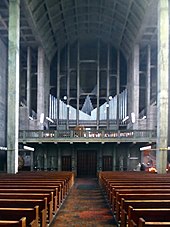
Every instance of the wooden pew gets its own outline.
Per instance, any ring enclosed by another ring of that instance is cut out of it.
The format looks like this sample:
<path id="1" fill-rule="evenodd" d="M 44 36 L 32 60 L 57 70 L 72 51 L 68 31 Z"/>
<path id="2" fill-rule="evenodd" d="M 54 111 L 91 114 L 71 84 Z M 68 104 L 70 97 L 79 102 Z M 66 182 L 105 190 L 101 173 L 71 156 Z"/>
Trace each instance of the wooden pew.
<path id="1" fill-rule="evenodd" d="M 17 221 L 18 220 L 0 220 L 0 227 L 26 227 L 26 217 L 22 217 L 21 219 Z"/>
<path id="2" fill-rule="evenodd" d="M 58 208 L 59 208 L 62 203 L 62 201 L 64 198 L 63 190 L 62 185 L 63 182 L 51 183 L 47 183 L 47 185 L 46 186 L 45 182 L 41 183 L 37 182 L 17 182 L 13 181 L 15 182 L 6 182 L 0 183 L 0 190 L 3 189 L 36 189 L 36 192 L 39 189 L 44 191 L 46 189 L 52 190 L 54 193 L 54 212 L 56 212 Z"/>
<path id="3" fill-rule="evenodd" d="M 42 227 L 46 227 L 47 225 L 47 198 L 41 199 L 23 199 L 19 198 L 21 199 L 0 199 L 0 207 L 3 208 L 34 208 L 35 206 L 39 206 L 39 210 L 40 226 Z"/>
<path id="4" fill-rule="evenodd" d="M 120 227 L 126 227 L 127 223 L 127 218 L 128 210 L 129 206 L 132 206 L 134 208 L 169 208 L 170 210 L 170 200 L 125 200 L 123 197 L 121 200 L 121 210 L 120 214 L 119 219 L 116 219 L 117 221 L 120 220 Z"/>
<path id="5" fill-rule="evenodd" d="M 39 212 L 39 208 L 40 207 L 36 206 L 33 208 L 4 208 L 0 207 L 0 220 L 6 220 L 4 221 L 11 220 L 15 220 L 17 221 L 23 217 L 26 217 L 26 225 L 32 227 L 36 227 L 38 226 Z"/>
<path id="6" fill-rule="evenodd" d="M 25 188 L 28 184 L 28 187 L 33 186 L 31 187 L 35 187 L 52 188 L 58 188 L 58 196 L 57 194 L 58 205 L 60 205 L 67 194 L 68 192 L 68 185 L 66 185 L 66 181 L 64 179 L 62 180 L 57 180 L 53 181 L 45 180 L 44 181 L 40 180 L 27 180 L 27 181 L 23 179 L 19 179 L 15 180 L 0 180 L 0 188 L 3 188 L 7 186 L 11 186 L 13 188 L 19 187 L 20 188 Z"/>
<path id="7" fill-rule="evenodd" d="M 0 199 L 43 199 L 47 198 L 47 207 L 48 207 L 47 211 L 48 215 L 47 217 L 49 222 L 51 222 L 53 218 L 53 192 L 49 193 L 50 194 L 46 193 L 45 194 L 41 193 L 28 193 L 24 192 L 26 193 L 18 192 L 19 193 L 13 192 L 0 192 Z"/>
<path id="8" fill-rule="evenodd" d="M 165 227 L 163 226 L 168 227 L 170 226 L 170 222 L 155 222 L 151 221 L 147 222 L 142 218 L 139 218 L 139 225 L 137 226 L 142 227 Z"/>
<path id="9" fill-rule="evenodd" d="M 129 188 L 129 190 L 136 189 L 165 189 L 170 190 L 170 183 L 168 184 L 156 183 L 153 184 L 147 183 L 142 182 L 141 184 L 135 184 L 137 183 L 130 184 L 130 185 L 126 183 L 122 183 L 112 186 L 112 187 L 109 192 L 108 199 L 112 207 L 112 204 L 116 195 L 116 192 L 120 190 L 124 191 L 123 190 L 123 189 L 128 191 Z"/>
<path id="10" fill-rule="evenodd" d="M 33 172 L 14 174 L 0 174 L 0 199 L 5 197 L 6 199 L 13 198 L 23 199 L 26 196 L 33 199 L 37 199 L 37 194 L 48 194 L 47 199 L 48 206 L 47 212 L 48 210 L 48 216 L 49 222 L 51 222 L 53 218 L 53 214 L 55 214 L 67 195 L 74 182 L 74 174 L 70 172 L 59 172 L 61 173 L 55 172 L 43 172 L 39 171 L 41 172 Z M 53 198 L 51 200 L 49 197 L 49 193 L 51 194 Z M 42 221 L 45 218 L 41 217 Z"/>
<path id="11" fill-rule="evenodd" d="M 138 226 L 139 224 L 139 219 L 142 218 L 146 221 L 155 222 L 170 222 L 170 209 L 166 208 L 146 208 L 140 209 L 134 208 L 131 206 L 129 206 L 128 211 L 128 226 L 130 227 L 134 226 Z"/>
<path id="12" fill-rule="evenodd" d="M 166 226 L 164 227 L 170 226 L 170 222 L 162 222 L 158 221 L 160 222 L 152 221 L 146 222 L 143 218 L 139 218 L 139 225 L 137 226 L 142 227 L 161 227 Z"/>
<path id="13" fill-rule="evenodd" d="M 121 198 L 119 198 L 119 194 L 123 195 L 124 194 L 170 194 L 170 189 L 163 189 L 152 188 L 148 189 L 124 189 L 118 190 L 116 191 L 116 195 L 113 199 L 112 210 L 114 212 L 116 212 L 116 217 L 117 221 L 119 219 L 119 215 L 121 203 Z"/>
<path id="14" fill-rule="evenodd" d="M 12 188 L 8 187 L 10 188 L 0 188 L 0 193 L 14 193 L 19 194 L 17 193 L 22 193 L 26 194 L 24 193 L 39 194 L 48 194 L 47 198 L 48 202 L 49 210 L 51 210 L 50 207 L 52 207 L 52 211 L 56 212 L 57 208 L 57 198 L 56 193 L 57 195 L 57 189 L 51 189 L 33 188 L 29 187 L 31 188 Z M 51 200 L 52 199 L 54 200 Z"/>

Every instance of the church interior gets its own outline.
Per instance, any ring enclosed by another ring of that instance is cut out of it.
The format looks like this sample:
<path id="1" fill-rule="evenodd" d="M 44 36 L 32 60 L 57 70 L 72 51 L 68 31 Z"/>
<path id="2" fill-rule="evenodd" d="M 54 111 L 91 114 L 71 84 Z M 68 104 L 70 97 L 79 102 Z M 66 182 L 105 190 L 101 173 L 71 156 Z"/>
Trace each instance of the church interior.
<path id="1" fill-rule="evenodd" d="M 169 132 L 168 121 L 169 107 L 168 103 L 169 95 L 169 54 L 169 25 L 168 16 L 161 13 L 159 1 L 146 0 L 142 1 L 136 0 L 121 1 L 113 0 L 87 1 L 77 0 L 68 1 L 64 0 L 36 1 L 14 1 L 2 0 L 0 4 L 0 44 L 1 48 L 0 61 L 1 72 L 0 76 L 1 82 L 1 92 L 0 97 L 1 103 L 0 120 L 1 128 L 0 171 L 15 173 L 19 170 L 41 170 L 72 171 L 78 176 L 95 175 L 100 171 L 132 171 L 137 169 L 139 164 L 144 163 L 148 169 L 153 166 L 161 173 L 165 172 L 169 162 L 168 149 L 168 136 Z"/>
<path id="2" fill-rule="evenodd" d="M 0 147 L 0 226 L 28 227 L 109 226 L 125 227 L 139 226 L 170 226 L 169 214 L 170 210 L 169 178 L 168 174 L 170 170 L 170 131 L 169 118 L 170 109 L 169 48 L 170 0 L 0 0 L 0 7 Z"/>
<path id="3" fill-rule="evenodd" d="M 1 105 L 0 118 L 1 130 L 0 171 L 15 173 L 19 170 L 42 170 L 73 171 L 77 176 L 96 175 L 100 170 L 109 171 L 131 171 L 136 170 L 139 164 L 144 162 L 147 168 L 154 167 L 160 172 L 164 172 L 169 162 L 168 151 L 168 117 L 169 109 L 168 100 L 169 96 L 168 61 L 168 19 L 163 15 L 161 19 L 158 1 L 146 0 L 142 1 L 136 0 L 121 1 L 113 0 L 88 1 L 76 0 L 69 1 L 63 0 L 59 1 L 14 1 L 2 0 L 0 4 L 0 37 L 1 53 L 0 57 L 1 75 Z M 167 149 L 166 157 L 160 152 L 160 148 Z M 159 166 L 159 162 L 164 163 L 167 158 L 167 163 Z M 166 64 L 166 69 L 158 66 Z M 143 146 L 149 148 L 149 150 L 143 150 Z"/>

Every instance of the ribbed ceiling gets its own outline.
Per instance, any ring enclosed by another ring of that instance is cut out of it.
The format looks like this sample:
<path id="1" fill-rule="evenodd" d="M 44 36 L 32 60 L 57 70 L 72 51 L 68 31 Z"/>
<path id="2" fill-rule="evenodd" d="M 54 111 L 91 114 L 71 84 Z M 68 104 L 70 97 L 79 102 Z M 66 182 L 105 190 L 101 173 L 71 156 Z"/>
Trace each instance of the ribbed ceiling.
<path id="1" fill-rule="evenodd" d="M 58 48 L 64 47 L 66 43 L 71 43 L 78 39 L 87 39 L 98 38 L 104 41 L 113 44 L 116 49 L 121 49 L 125 56 L 128 56 L 135 41 L 138 33 L 140 29 L 147 9 L 152 0 L 35 0 L 30 0 L 25 2 L 35 26 L 41 39 L 42 44 L 45 49 L 47 54 L 50 59 L 54 56 Z"/>

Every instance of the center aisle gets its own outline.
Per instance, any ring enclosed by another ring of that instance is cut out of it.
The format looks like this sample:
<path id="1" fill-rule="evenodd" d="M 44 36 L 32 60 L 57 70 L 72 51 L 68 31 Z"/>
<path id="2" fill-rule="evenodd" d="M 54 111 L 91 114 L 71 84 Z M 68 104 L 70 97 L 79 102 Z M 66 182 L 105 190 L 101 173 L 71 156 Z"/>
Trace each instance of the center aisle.
<path id="1" fill-rule="evenodd" d="M 66 227 L 74 226 L 76 227 L 89 226 L 87 227 L 94 226 L 94 227 L 98 226 L 102 227 L 117 226 L 114 219 L 112 214 L 106 201 L 98 184 L 97 179 L 93 178 L 88 179 L 84 178 L 75 179 L 75 183 L 64 203 L 57 214 L 53 222 L 49 227 L 59 227 L 57 226 Z"/>

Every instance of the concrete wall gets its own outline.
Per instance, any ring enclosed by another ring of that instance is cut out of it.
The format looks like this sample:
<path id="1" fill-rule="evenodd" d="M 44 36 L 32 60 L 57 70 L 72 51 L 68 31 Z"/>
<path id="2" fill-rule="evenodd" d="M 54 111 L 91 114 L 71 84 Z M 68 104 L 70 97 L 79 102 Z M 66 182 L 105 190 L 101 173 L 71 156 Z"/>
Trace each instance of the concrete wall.
<path id="1" fill-rule="evenodd" d="M 7 102 L 7 49 L 1 40 L 0 41 L 0 77 L 0 130 L 0 146 L 6 146 L 6 120 Z"/>
<path id="2" fill-rule="evenodd" d="M 89 144 L 79 143 L 81 144 L 38 144 L 35 146 L 34 157 L 34 168 L 35 166 L 39 169 L 44 170 L 58 170 L 58 158 L 61 151 L 61 156 L 72 156 L 72 160 L 73 158 L 73 152 L 74 154 L 74 160 L 75 158 L 74 166 L 71 167 L 73 168 L 76 173 L 77 167 L 77 151 L 80 150 L 96 150 L 97 154 L 97 171 L 99 171 L 99 168 L 101 164 L 100 162 L 100 158 L 104 156 L 112 156 L 113 158 L 113 170 L 119 171 L 134 170 L 141 161 L 140 146 L 142 146 L 143 145 L 135 144 L 118 144 L 114 143 L 114 144 L 109 143 L 103 144 L 97 144 L 93 143 Z M 138 159 L 134 159 L 132 158 L 137 158 Z"/>

